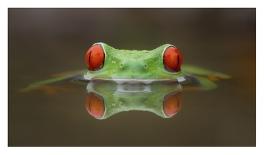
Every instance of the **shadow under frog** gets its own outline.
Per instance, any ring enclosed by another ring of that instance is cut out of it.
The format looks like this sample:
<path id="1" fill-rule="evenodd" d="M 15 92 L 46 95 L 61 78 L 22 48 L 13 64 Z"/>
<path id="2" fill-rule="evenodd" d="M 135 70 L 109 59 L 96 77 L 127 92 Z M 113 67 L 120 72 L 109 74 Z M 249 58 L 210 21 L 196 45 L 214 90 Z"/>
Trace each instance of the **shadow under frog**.
<path id="1" fill-rule="evenodd" d="M 181 95 L 182 87 L 178 83 L 172 82 L 166 82 L 168 83 L 160 82 L 155 82 L 151 84 L 129 84 L 131 83 L 116 84 L 115 82 L 97 81 L 92 81 L 87 84 L 87 94 L 85 100 L 85 105 L 86 109 L 90 115 L 97 119 L 106 119 L 112 116 L 121 112 L 134 110 L 139 111 L 145 111 L 153 113 L 163 118 L 169 118 L 173 116 L 180 111 L 181 107 Z"/>

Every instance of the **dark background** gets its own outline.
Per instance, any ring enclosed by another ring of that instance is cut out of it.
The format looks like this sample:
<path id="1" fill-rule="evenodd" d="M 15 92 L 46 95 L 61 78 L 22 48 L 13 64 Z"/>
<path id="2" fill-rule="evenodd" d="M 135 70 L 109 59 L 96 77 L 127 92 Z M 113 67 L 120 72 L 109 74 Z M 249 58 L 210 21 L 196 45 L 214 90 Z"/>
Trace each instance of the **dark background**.
<path id="1" fill-rule="evenodd" d="M 8 81 L 9 88 L 8 117 L 8 146 L 256 146 L 256 103 L 255 99 L 256 59 L 256 16 L 255 9 L 148 9 L 21 9 L 9 8 L 8 13 L 8 64 L 9 68 Z M 218 88 L 211 91 L 187 92 L 183 93 L 183 106 L 181 112 L 171 119 L 163 119 L 151 113 L 134 111 L 120 113 L 106 120 L 99 121 L 87 114 L 84 107 L 85 87 L 73 85 L 68 85 L 66 91 L 59 93 L 55 90 L 49 90 L 47 94 L 39 91 L 27 93 L 22 93 L 18 91 L 33 81 L 44 79 L 55 73 L 74 70 L 84 68 L 83 57 L 85 50 L 94 43 L 100 41 L 104 42 L 114 47 L 122 49 L 153 49 L 165 43 L 173 44 L 180 48 L 184 56 L 184 63 L 196 65 L 223 72 L 232 76 L 231 80 L 221 81 Z"/>

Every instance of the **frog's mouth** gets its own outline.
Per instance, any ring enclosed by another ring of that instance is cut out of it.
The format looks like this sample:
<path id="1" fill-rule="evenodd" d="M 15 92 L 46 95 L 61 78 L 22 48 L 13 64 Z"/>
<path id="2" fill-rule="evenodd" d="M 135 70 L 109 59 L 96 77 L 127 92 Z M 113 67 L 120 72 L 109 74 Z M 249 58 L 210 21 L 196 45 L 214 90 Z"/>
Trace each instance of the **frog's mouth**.
<path id="1" fill-rule="evenodd" d="M 150 84 L 154 82 L 176 82 L 180 84 L 182 84 L 189 83 L 193 77 L 187 76 L 182 76 L 178 77 L 175 79 L 140 79 L 132 78 L 134 79 L 124 78 L 114 78 L 110 79 L 100 78 L 91 78 L 84 76 L 84 79 L 87 81 L 113 81 L 117 83 L 118 84 L 125 84 L 123 83 L 134 84 L 141 83 L 146 84 Z"/>

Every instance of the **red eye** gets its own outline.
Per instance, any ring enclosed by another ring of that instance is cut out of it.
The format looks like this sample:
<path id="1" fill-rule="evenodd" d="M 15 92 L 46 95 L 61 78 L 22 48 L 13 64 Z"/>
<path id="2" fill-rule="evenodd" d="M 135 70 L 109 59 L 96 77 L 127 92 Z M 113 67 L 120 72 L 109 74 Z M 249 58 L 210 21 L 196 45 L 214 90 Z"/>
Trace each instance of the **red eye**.
<path id="1" fill-rule="evenodd" d="M 180 111 L 181 107 L 181 101 L 180 94 L 176 93 L 178 94 L 171 94 L 167 95 L 164 99 L 163 105 L 163 109 L 166 116 L 170 117 L 174 115 L 178 112 Z"/>
<path id="2" fill-rule="evenodd" d="M 93 70 L 91 71 L 97 70 L 103 67 L 104 63 L 105 54 L 104 53 L 103 49 L 100 44 L 96 44 L 94 45 L 88 49 L 88 50 L 85 55 L 85 62 L 89 70 Z"/>
<path id="3" fill-rule="evenodd" d="M 102 118 L 103 114 L 104 114 L 105 108 L 103 98 L 99 96 L 94 93 L 89 93 L 86 98 L 86 104 L 85 102 L 86 109 L 90 115 L 91 115 L 96 118 Z"/>
<path id="4" fill-rule="evenodd" d="M 163 57 L 163 63 L 166 69 L 169 71 L 175 72 L 180 71 L 182 62 L 182 56 L 179 49 L 175 47 L 168 47 L 165 51 Z"/>

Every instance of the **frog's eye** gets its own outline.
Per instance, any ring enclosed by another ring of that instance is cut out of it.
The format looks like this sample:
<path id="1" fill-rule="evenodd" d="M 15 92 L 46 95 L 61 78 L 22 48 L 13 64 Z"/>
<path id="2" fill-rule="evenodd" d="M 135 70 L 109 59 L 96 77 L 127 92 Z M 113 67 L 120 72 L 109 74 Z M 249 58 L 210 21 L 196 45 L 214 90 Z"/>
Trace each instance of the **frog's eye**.
<path id="1" fill-rule="evenodd" d="M 164 52 L 163 57 L 163 62 L 165 69 L 172 72 L 176 72 L 180 71 L 182 62 L 182 56 L 180 50 L 178 48 L 171 46 L 172 47 L 168 47 Z"/>
<path id="2" fill-rule="evenodd" d="M 180 94 L 178 93 L 176 94 L 170 94 L 166 96 L 165 96 L 163 104 L 163 110 L 165 114 L 167 117 L 171 117 L 176 114 L 176 113 L 180 111 L 181 107 L 181 101 Z"/>
<path id="3" fill-rule="evenodd" d="M 97 44 L 94 45 L 88 49 L 88 50 L 85 55 L 85 62 L 89 70 L 90 70 L 94 71 L 99 69 L 103 67 L 104 63 L 105 54 L 103 49 L 101 45 Z"/>
<path id="4" fill-rule="evenodd" d="M 87 110 L 89 114 L 98 119 L 102 118 L 103 115 L 105 111 L 105 107 L 103 98 L 98 95 L 97 95 L 94 93 L 89 93 L 86 98 L 85 107 L 86 105 L 86 110 Z"/>

